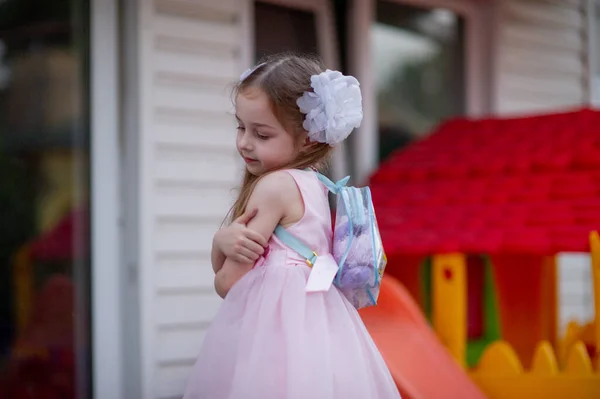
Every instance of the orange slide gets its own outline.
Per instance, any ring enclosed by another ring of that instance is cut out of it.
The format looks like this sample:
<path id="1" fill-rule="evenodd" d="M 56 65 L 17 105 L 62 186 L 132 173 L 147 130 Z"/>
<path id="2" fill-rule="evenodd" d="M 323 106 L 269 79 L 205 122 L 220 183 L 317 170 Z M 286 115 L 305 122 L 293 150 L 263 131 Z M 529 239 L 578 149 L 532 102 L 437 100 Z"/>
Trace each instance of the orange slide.
<path id="1" fill-rule="evenodd" d="M 439 398 L 474 399 L 484 399 L 485 396 L 458 365 L 437 338 L 418 306 L 409 293 L 396 279 L 388 275 L 382 281 L 381 289 L 377 306 L 362 309 L 360 313 L 364 322 L 383 356 L 404 399 L 435 399 Z"/>

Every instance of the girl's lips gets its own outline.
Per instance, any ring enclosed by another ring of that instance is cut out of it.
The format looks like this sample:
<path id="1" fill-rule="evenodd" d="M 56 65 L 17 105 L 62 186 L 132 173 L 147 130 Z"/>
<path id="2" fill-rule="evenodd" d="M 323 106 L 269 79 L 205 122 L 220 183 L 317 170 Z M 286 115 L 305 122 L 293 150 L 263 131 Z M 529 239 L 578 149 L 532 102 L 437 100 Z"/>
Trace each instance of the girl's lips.
<path id="1" fill-rule="evenodd" d="M 243 158 L 246 163 L 249 163 L 256 162 L 256 160 L 251 158 L 247 158 L 245 157 Z"/>

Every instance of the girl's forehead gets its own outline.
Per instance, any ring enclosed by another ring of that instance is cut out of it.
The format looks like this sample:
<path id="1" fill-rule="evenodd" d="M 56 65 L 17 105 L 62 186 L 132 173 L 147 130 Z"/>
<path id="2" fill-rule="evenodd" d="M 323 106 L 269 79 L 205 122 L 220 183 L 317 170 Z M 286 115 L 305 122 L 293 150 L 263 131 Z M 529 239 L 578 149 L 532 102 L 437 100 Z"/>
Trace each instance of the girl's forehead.
<path id="1" fill-rule="evenodd" d="M 250 109 L 248 108 L 257 109 L 261 109 L 270 110 L 269 101 L 268 97 L 265 92 L 259 89 L 249 88 L 237 94 L 236 101 L 236 109 Z"/>
<path id="2" fill-rule="evenodd" d="M 273 112 L 268 96 L 261 89 L 249 88 L 237 94 L 236 101 L 236 114 L 238 118 L 245 122 L 264 123 L 276 120 L 276 117 Z"/>

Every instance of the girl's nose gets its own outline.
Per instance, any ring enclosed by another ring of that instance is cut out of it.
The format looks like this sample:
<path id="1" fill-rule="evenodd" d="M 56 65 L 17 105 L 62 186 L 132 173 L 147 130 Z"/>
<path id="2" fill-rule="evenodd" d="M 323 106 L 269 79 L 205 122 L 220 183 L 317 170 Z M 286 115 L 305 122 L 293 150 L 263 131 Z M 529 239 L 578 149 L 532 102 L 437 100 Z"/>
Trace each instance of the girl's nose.
<path id="1" fill-rule="evenodd" d="M 246 132 L 245 132 L 241 134 L 238 140 L 238 147 L 243 150 L 250 150 L 251 144 L 251 143 Z"/>

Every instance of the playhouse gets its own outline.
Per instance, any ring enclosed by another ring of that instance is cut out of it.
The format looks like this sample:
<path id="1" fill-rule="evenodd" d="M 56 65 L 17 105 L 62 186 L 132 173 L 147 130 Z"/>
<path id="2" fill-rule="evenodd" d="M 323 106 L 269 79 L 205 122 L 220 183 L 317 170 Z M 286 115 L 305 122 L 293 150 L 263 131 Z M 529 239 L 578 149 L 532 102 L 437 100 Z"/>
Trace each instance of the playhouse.
<path id="1" fill-rule="evenodd" d="M 429 137 L 391 156 L 372 177 L 370 184 L 389 263 L 386 272 L 391 281 L 399 280 L 433 327 L 438 341 L 488 398 L 600 398 L 600 332 L 597 328 L 600 305 L 600 242 L 595 231 L 600 230 L 600 111 L 585 109 L 565 113 L 508 119 L 454 120 L 444 123 Z M 561 252 L 592 252 L 596 320 L 586 325 L 570 324 L 565 336 L 558 335 L 556 255 Z M 394 345 L 388 341 L 394 332 L 385 331 L 378 321 L 386 308 L 390 299 L 383 295 L 384 309 L 363 311 L 365 321 L 393 371 L 395 362 Z M 393 373 L 401 389 L 409 397 L 436 397 L 423 393 L 427 383 L 419 387 L 403 387 L 403 376 Z M 466 393 L 464 384 L 453 397 L 479 397 L 480 393 Z M 427 381 L 437 377 L 430 370 Z"/>
<path id="2" fill-rule="evenodd" d="M 82 223 L 87 210 L 84 205 L 73 209 L 57 222 L 54 227 L 22 246 L 15 254 L 11 272 L 15 289 L 14 308 L 16 332 L 16 338 L 10 352 L 10 364 L 0 381 L 0 397 L 8 397 L 16 399 L 35 397 L 42 399 L 77 397 L 75 373 L 76 361 L 76 350 L 79 346 L 85 350 L 88 343 L 75 335 L 75 323 L 73 315 L 79 310 L 74 306 L 78 288 L 72 277 L 73 271 L 69 269 L 73 263 L 84 261 L 89 255 L 88 245 L 79 245 L 88 241 L 83 239 L 89 232 L 87 223 Z"/>

